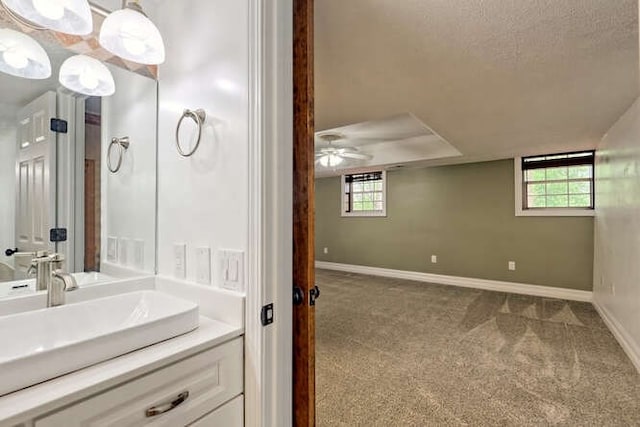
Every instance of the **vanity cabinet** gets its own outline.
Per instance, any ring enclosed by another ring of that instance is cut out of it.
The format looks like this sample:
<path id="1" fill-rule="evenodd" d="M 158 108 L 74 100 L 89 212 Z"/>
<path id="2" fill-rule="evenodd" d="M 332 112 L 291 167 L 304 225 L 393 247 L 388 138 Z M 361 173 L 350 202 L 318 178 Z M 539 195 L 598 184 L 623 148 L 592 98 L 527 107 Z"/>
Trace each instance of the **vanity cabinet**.
<path id="1" fill-rule="evenodd" d="M 34 423 L 34 427 L 117 426 L 204 426 L 239 427 L 243 425 L 243 343 L 241 337 L 187 358 L 63 408 L 36 419 Z"/>

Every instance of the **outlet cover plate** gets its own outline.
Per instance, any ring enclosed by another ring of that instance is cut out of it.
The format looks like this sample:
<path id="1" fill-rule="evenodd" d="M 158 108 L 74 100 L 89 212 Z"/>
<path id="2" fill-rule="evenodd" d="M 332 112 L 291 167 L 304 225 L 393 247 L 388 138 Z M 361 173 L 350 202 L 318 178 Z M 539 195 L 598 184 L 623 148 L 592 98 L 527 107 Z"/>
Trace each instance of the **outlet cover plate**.
<path id="1" fill-rule="evenodd" d="M 116 237 L 107 237 L 107 260 L 108 262 L 117 263 L 118 257 L 118 238 Z"/>
<path id="2" fill-rule="evenodd" d="M 126 238 L 120 238 L 118 244 L 118 261 L 120 265 L 127 266 L 130 264 L 130 239 Z"/>
<path id="3" fill-rule="evenodd" d="M 196 282 L 200 284 L 207 285 L 211 285 L 211 252 L 210 248 L 206 247 L 197 248 L 196 265 Z"/>
<path id="4" fill-rule="evenodd" d="M 186 244 L 174 244 L 174 277 L 180 279 L 186 279 Z"/>
<path id="5" fill-rule="evenodd" d="M 133 264 L 136 269 L 140 270 L 144 270 L 144 252 L 145 246 L 144 241 L 140 239 L 136 239 L 133 243 L 134 248 L 133 249 Z"/>

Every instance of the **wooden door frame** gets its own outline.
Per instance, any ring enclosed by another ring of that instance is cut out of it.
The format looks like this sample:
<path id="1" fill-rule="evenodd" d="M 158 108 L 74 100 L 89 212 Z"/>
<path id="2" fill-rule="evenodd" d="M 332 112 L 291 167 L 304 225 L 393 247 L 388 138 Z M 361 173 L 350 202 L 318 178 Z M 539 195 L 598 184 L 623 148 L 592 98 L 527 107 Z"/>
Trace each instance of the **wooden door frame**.
<path id="1" fill-rule="evenodd" d="M 293 425 L 309 427 L 315 426 L 315 307 L 311 302 L 311 293 L 315 285 L 314 223 L 315 219 L 314 188 L 314 0 L 293 0 L 293 160 L 293 285 L 300 289 L 304 298 L 302 304 L 293 307 Z"/>

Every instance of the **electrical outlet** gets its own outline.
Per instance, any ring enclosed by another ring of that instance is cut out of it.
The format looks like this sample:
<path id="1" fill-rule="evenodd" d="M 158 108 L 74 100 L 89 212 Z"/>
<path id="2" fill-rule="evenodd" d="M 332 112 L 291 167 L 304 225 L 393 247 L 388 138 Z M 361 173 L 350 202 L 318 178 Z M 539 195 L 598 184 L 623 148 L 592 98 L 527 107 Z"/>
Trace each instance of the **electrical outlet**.
<path id="1" fill-rule="evenodd" d="M 107 237 L 107 261 L 114 263 L 116 263 L 118 258 L 118 241 L 117 237 Z"/>
<path id="2" fill-rule="evenodd" d="M 120 238 L 118 244 L 118 260 L 119 264 L 124 266 L 129 265 L 130 261 L 129 262 L 130 244 L 130 239 L 126 238 Z"/>
<path id="3" fill-rule="evenodd" d="M 328 254 L 329 252 L 329 251 L 328 247 L 324 247 L 323 252 L 324 254 Z"/>
<path id="4" fill-rule="evenodd" d="M 181 279 L 186 279 L 186 244 L 174 244 L 174 277 Z"/>
<path id="5" fill-rule="evenodd" d="M 209 285 L 211 284 L 211 253 L 210 248 L 206 247 L 197 249 L 196 271 L 196 282 L 200 284 Z"/>
<path id="6" fill-rule="evenodd" d="M 139 270 L 144 270 L 144 251 L 145 245 L 143 240 L 137 239 L 133 242 L 134 249 L 133 250 L 133 263 L 135 268 Z"/>
<path id="7" fill-rule="evenodd" d="M 244 288 L 244 251 L 228 250 L 220 250 L 218 253 L 218 266 L 219 282 L 221 287 L 226 289 L 243 292 Z"/>
<path id="8" fill-rule="evenodd" d="M 431 255 L 431 263 L 435 263 L 433 264 L 437 263 L 437 255 Z"/>
<path id="9" fill-rule="evenodd" d="M 513 271 L 517 270 L 516 269 L 516 262 L 514 261 L 509 261 L 508 264 L 508 270 Z"/>

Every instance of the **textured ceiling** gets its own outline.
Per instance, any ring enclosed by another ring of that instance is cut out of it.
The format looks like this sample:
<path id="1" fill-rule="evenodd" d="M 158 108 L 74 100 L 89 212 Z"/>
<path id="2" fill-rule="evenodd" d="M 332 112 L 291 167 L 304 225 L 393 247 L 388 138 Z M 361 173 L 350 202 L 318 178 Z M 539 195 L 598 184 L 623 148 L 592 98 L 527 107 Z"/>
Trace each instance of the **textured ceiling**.
<path id="1" fill-rule="evenodd" d="M 318 0 L 316 6 L 316 131 L 410 111 L 462 152 L 464 161 L 484 160 L 544 152 L 562 151 L 592 147 L 638 95 L 638 0 Z"/>

